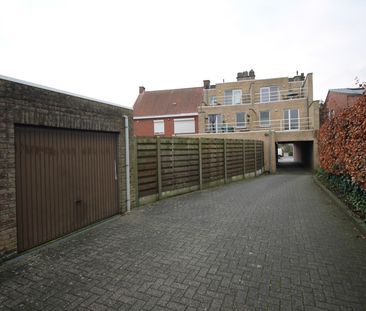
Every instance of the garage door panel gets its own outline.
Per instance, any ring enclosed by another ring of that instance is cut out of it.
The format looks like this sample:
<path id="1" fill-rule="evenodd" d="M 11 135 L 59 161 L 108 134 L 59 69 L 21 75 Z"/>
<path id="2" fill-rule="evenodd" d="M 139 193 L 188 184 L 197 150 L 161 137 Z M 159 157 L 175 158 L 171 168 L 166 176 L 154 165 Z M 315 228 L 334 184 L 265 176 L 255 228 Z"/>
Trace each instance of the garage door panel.
<path id="1" fill-rule="evenodd" d="M 16 143 L 17 218 L 18 236 L 18 250 L 22 251 L 69 233 L 90 224 L 118 213 L 117 192 L 117 181 L 115 177 L 115 165 L 117 150 L 117 134 L 100 132 L 64 130 L 21 126 L 16 126 Z"/>

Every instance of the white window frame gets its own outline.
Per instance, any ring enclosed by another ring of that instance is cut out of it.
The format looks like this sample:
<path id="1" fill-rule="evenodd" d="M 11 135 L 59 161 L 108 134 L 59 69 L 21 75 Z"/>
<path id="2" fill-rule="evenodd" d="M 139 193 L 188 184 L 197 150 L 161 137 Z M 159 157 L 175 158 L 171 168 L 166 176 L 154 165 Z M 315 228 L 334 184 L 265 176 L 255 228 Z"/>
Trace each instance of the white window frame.
<path id="1" fill-rule="evenodd" d="M 261 87 L 260 90 L 260 103 L 278 102 L 280 99 L 280 90 L 278 86 L 270 86 L 266 87 Z M 271 88 L 276 88 L 276 91 L 271 90 Z M 276 99 L 273 99 L 273 96 L 276 95 Z M 266 92 L 266 94 L 262 94 L 264 93 L 265 90 Z M 268 98 L 263 98 L 266 97 Z M 264 96 L 265 95 L 267 96 Z"/>
<path id="2" fill-rule="evenodd" d="M 232 102 L 234 105 L 241 104 L 242 102 L 242 90 L 240 89 L 233 89 L 232 92 Z"/>
<path id="3" fill-rule="evenodd" d="M 242 90 L 240 89 L 226 89 L 228 90 L 224 90 L 224 105 L 233 105 L 242 104 Z M 230 91 L 231 95 L 226 95 L 228 91 L 229 93 Z M 239 100 L 236 100 L 237 99 Z"/>
<path id="4" fill-rule="evenodd" d="M 178 118 L 173 120 L 174 128 L 174 134 L 192 134 L 196 133 L 196 128 L 195 119 L 193 118 Z M 177 132 L 176 121 L 177 123 L 182 122 L 186 122 L 189 121 L 193 121 L 193 131 L 181 131 Z"/>
<path id="5" fill-rule="evenodd" d="M 223 125 L 223 121 L 224 117 L 222 114 L 209 114 L 208 117 L 208 128 L 209 132 L 218 133 L 221 131 Z"/>
<path id="6" fill-rule="evenodd" d="M 162 120 L 155 120 L 153 121 L 154 125 L 154 135 L 160 135 L 165 134 L 165 126 L 164 119 L 160 119 Z"/>
<path id="7" fill-rule="evenodd" d="M 270 88 L 268 87 L 264 87 L 260 88 L 260 103 L 265 103 L 269 102 L 270 98 Z M 263 93 L 265 93 L 266 90 L 266 96 L 268 96 L 268 100 L 263 97 L 265 97 Z"/>
<path id="8" fill-rule="evenodd" d="M 211 96 L 210 101 L 210 106 L 216 106 L 217 104 L 217 97 L 215 96 Z"/>
<path id="9" fill-rule="evenodd" d="M 266 110 L 267 111 L 260 111 L 259 114 L 260 118 L 260 122 L 259 124 L 261 128 L 270 128 L 271 124 L 271 123 L 270 119 L 271 121 L 270 115 L 271 115 L 270 111 Z M 263 121 L 261 117 L 261 113 L 265 113 L 263 112 L 268 112 L 268 124 L 265 124 L 265 125 L 261 122 Z"/>
<path id="10" fill-rule="evenodd" d="M 288 131 L 295 131 L 300 129 L 300 114 L 299 109 L 285 109 L 283 115 L 283 130 Z M 291 118 L 291 111 L 297 111 L 297 118 Z M 288 127 L 286 130 L 286 122 L 288 122 L 287 127 Z M 295 123 L 296 127 L 292 127 Z"/>
<path id="11" fill-rule="evenodd" d="M 237 112 L 235 116 L 236 120 L 236 128 L 246 128 L 247 124 L 246 123 L 246 112 Z M 238 114 L 243 114 L 244 116 L 244 121 L 239 123 L 243 123 L 241 124 L 243 125 L 238 125 L 239 122 L 238 121 L 237 116 L 238 118 Z"/>

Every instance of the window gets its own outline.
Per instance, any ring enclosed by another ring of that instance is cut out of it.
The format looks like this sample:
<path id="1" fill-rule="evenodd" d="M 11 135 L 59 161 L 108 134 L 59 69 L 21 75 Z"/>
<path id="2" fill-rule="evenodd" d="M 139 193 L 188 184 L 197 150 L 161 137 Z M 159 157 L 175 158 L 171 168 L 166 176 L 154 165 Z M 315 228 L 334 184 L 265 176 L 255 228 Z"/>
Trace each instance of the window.
<path id="1" fill-rule="evenodd" d="M 240 104 L 242 103 L 241 98 L 242 100 L 242 90 L 238 89 L 234 89 L 236 90 L 225 90 L 224 93 L 224 103 L 225 105 Z"/>
<path id="2" fill-rule="evenodd" d="M 297 109 L 287 109 L 289 110 L 284 110 L 284 130 L 295 130 L 299 129 L 299 110 Z"/>
<path id="3" fill-rule="evenodd" d="M 194 118 L 184 118 L 179 119 L 174 119 L 174 133 L 176 134 L 180 134 L 195 133 L 195 122 Z"/>
<path id="4" fill-rule="evenodd" d="M 277 86 L 273 86 L 269 87 L 264 87 L 260 88 L 260 102 L 263 103 L 279 101 L 279 87 Z"/>
<path id="5" fill-rule="evenodd" d="M 223 116 L 219 114 L 209 114 L 208 117 L 208 132 L 215 133 L 216 133 L 220 132 L 223 126 Z"/>
<path id="6" fill-rule="evenodd" d="M 233 95 L 232 93 L 233 100 L 233 104 L 241 104 L 242 91 L 240 90 L 234 90 L 232 91 Z"/>
<path id="7" fill-rule="evenodd" d="M 164 134 L 165 131 L 164 126 L 164 120 L 154 120 L 154 133 L 155 135 Z"/>
<path id="8" fill-rule="evenodd" d="M 211 106 L 216 106 L 217 105 L 217 101 L 216 96 L 211 96 L 210 103 Z"/>
<path id="9" fill-rule="evenodd" d="M 246 126 L 246 113 L 242 112 L 238 112 L 240 113 L 236 113 L 236 127 L 241 128 L 245 128 Z"/>
<path id="10" fill-rule="evenodd" d="M 335 113 L 336 112 L 332 109 L 333 110 L 328 111 L 328 118 L 330 119 L 334 117 Z"/>
<path id="11" fill-rule="evenodd" d="M 270 115 L 269 111 L 261 111 L 260 114 L 260 127 L 270 127 Z"/>

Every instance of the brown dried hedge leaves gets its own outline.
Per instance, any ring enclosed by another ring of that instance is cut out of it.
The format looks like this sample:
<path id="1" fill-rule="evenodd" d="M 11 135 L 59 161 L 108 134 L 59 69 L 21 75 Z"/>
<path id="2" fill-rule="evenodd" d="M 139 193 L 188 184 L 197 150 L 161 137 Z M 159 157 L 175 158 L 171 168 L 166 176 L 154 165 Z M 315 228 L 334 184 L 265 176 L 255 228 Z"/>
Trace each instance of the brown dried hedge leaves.
<path id="1" fill-rule="evenodd" d="M 353 106 L 346 108 L 339 113 L 324 122 L 319 131 L 318 139 L 319 145 L 320 166 L 329 173 L 337 175 L 347 175 L 351 177 L 353 182 L 358 183 L 362 188 L 366 190 L 366 95 L 361 97 Z"/>

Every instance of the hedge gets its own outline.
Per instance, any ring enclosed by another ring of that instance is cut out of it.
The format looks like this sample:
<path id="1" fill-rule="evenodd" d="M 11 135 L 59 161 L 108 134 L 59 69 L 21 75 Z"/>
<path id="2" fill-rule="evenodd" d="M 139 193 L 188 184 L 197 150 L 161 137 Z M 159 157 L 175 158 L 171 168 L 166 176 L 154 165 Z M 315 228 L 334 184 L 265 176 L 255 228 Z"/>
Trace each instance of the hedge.
<path id="1" fill-rule="evenodd" d="M 348 107 L 333 117 L 326 120 L 320 129 L 318 138 L 320 167 L 328 173 L 332 175 L 349 177 L 352 183 L 359 185 L 364 190 L 366 190 L 366 96 L 361 96 L 359 100 L 352 107 Z"/>

